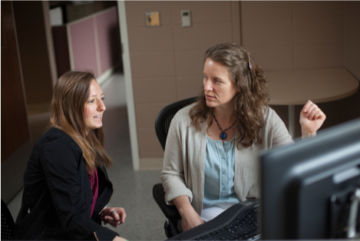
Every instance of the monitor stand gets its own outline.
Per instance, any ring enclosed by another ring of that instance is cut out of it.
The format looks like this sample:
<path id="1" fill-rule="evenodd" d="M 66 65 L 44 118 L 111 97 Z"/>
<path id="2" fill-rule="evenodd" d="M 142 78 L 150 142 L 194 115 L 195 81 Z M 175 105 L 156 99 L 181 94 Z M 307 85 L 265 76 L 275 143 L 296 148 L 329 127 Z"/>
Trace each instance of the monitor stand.
<path id="1" fill-rule="evenodd" d="M 360 215 L 359 211 L 360 199 L 360 186 L 351 190 L 342 191 L 334 194 L 330 197 L 330 232 L 330 238 L 350 238 L 352 239 L 360 237 Z"/>

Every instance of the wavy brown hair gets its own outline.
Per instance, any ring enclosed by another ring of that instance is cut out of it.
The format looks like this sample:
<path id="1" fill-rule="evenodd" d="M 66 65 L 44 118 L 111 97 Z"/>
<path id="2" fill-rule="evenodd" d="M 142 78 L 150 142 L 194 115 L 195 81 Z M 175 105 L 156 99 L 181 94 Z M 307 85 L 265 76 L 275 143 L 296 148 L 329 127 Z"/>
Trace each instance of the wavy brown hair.
<path id="1" fill-rule="evenodd" d="M 253 144 L 258 145 L 263 143 L 259 133 L 264 124 L 264 115 L 268 109 L 269 96 L 267 90 L 267 82 L 264 77 L 263 70 L 252 60 L 248 51 L 242 47 L 235 44 L 224 43 L 218 44 L 208 49 L 205 54 L 204 63 L 208 58 L 226 67 L 228 71 L 229 77 L 239 91 L 234 97 L 235 109 L 235 113 L 237 117 L 237 121 L 236 125 L 237 133 L 235 141 L 238 149 L 241 145 L 246 148 L 252 146 Z M 206 122 L 210 126 L 213 120 L 213 108 L 206 106 L 205 93 L 203 89 L 195 105 L 191 109 L 189 114 L 192 120 L 192 123 L 199 132 L 201 129 L 200 124 Z"/>
<path id="2" fill-rule="evenodd" d="M 104 134 L 102 128 L 94 129 L 90 129 L 86 128 L 84 120 L 84 108 L 89 96 L 89 90 L 92 80 L 96 80 L 94 76 L 91 72 L 78 72 L 74 71 L 63 74 L 57 81 L 53 90 L 52 105 L 50 123 L 50 127 L 58 128 L 66 133 L 78 144 L 82 151 L 86 167 L 88 171 L 93 172 L 96 166 L 99 166 L 103 164 L 108 167 L 112 162 L 110 158 L 107 154 L 104 147 Z"/>

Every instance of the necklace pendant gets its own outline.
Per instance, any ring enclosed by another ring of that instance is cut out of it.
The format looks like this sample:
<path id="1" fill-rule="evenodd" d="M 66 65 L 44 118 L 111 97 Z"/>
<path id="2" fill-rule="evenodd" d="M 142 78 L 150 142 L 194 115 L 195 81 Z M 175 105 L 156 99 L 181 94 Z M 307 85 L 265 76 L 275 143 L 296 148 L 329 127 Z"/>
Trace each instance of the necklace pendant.
<path id="1" fill-rule="evenodd" d="M 223 131 L 220 136 L 220 137 L 222 140 L 226 140 L 227 136 L 226 132 Z"/>

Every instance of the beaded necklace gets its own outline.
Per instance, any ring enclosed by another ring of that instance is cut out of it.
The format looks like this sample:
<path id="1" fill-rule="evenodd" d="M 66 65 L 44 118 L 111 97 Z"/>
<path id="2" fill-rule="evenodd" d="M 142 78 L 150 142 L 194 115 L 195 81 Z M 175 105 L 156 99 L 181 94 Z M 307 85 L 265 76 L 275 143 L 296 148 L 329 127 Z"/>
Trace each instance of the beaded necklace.
<path id="1" fill-rule="evenodd" d="M 235 119 L 235 121 L 230 127 L 224 130 L 223 131 L 219 124 L 214 114 L 213 115 L 213 116 L 218 126 L 221 131 L 220 137 L 222 140 L 226 140 L 227 136 L 227 135 L 226 131 L 230 129 L 235 125 L 236 121 Z"/>

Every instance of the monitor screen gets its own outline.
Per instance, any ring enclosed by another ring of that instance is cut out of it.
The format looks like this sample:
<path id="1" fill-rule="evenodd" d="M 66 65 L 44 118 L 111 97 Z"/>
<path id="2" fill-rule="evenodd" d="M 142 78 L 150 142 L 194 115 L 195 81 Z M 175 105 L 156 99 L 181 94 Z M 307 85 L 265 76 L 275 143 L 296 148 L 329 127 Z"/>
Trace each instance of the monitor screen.
<path id="1" fill-rule="evenodd" d="M 360 216 L 358 207 L 360 198 L 360 118 L 319 132 L 316 137 L 299 140 L 292 144 L 274 149 L 260 154 L 261 202 L 261 215 L 260 222 L 262 239 L 317 239 L 338 238 L 350 236 L 355 237 L 359 231 Z"/>

